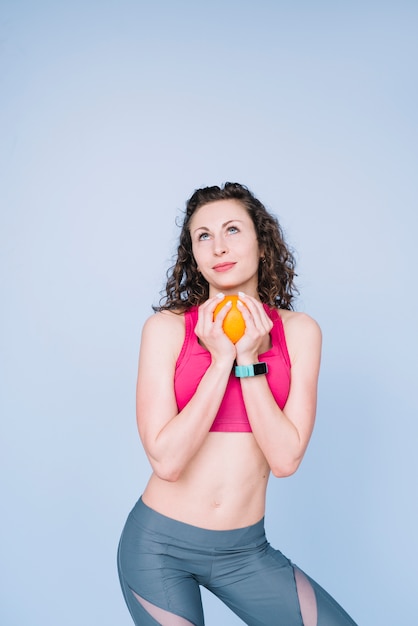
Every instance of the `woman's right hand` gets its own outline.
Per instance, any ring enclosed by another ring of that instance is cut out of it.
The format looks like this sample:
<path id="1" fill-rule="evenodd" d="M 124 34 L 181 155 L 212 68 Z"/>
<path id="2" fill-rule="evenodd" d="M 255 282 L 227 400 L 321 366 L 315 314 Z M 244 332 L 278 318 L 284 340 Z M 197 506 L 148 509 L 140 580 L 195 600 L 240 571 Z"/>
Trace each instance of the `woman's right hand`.
<path id="1" fill-rule="evenodd" d="M 224 294 L 218 294 L 203 303 L 199 308 L 198 315 L 198 321 L 195 328 L 195 332 L 200 341 L 211 354 L 212 360 L 218 362 L 228 360 L 231 364 L 231 368 L 236 356 L 236 349 L 234 344 L 228 337 L 223 330 L 223 322 L 231 306 L 231 302 L 227 302 L 221 309 L 214 320 L 214 313 L 215 309 L 219 303 L 224 298 Z"/>

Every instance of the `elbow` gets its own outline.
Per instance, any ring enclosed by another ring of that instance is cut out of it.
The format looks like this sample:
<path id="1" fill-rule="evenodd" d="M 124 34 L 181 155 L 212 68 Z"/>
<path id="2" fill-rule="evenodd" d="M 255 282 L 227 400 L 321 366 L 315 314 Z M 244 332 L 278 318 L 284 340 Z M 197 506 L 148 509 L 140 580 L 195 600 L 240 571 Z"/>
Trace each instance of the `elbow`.
<path id="1" fill-rule="evenodd" d="M 164 481 L 173 483 L 178 481 L 179 477 L 180 477 L 180 473 L 175 472 L 163 471 L 155 471 L 154 469 L 154 472 L 158 477 L 159 478 Z"/>
<path id="2" fill-rule="evenodd" d="M 149 446 L 146 450 L 147 456 L 151 466 L 154 475 L 163 481 L 172 482 L 178 481 L 182 474 L 184 469 L 181 464 L 181 459 L 170 458 L 170 455 L 165 452 L 160 452 L 159 450 L 153 449 Z"/>
<path id="3" fill-rule="evenodd" d="M 282 460 L 278 462 L 271 465 L 271 470 L 273 475 L 277 478 L 284 478 L 289 477 L 295 473 L 300 465 L 301 459 L 295 459 L 285 462 Z"/>
<path id="4" fill-rule="evenodd" d="M 181 476 L 182 472 L 181 468 L 171 465 L 167 463 L 160 463 L 154 461 L 152 464 L 154 474 L 161 480 L 168 482 L 177 482 Z"/>

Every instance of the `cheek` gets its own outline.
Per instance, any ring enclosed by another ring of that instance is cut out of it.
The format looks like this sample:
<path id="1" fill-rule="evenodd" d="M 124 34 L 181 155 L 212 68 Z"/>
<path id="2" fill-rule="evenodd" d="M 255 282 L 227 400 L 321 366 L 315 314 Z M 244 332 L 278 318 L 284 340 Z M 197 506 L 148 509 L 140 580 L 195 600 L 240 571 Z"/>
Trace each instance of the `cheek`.
<path id="1" fill-rule="evenodd" d="M 194 259 L 196 260 L 198 256 L 198 252 L 195 245 L 193 243 L 191 246 L 191 252 Z"/>
<path id="2" fill-rule="evenodd" d="M 201 250 L 197 250 L 196 248 L 192 247 L 192 254 L 195 261 L 197 267 L 200 272 L 199 264 L 202 264 L 204 261 L 204 255 L 203 255 Z"/>

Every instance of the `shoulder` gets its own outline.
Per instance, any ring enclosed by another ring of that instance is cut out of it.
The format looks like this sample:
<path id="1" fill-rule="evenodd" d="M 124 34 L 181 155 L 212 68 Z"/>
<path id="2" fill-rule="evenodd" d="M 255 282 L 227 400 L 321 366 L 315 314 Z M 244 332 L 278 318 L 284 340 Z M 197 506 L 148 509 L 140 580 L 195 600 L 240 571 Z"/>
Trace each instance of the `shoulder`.
<path id="1" fill-rule="evenodd" d="M 303 312 L 297 312 L 283 309 L 279 309 L 278 313 L 282 321 L 285 330 L 291 332 L 306 332 L 321 336 L 321 330 L 317 321 L 307 314 Z"/>
<path id="2" fill-rule="evenodd" d="M 184 313 L 173 312 L 164 310 L 166 311 L 159 311 L 148 317 L 143 326 L 143 332 L 147 333 L 162 332 L 171 332 L 176 329 L 184 328 Z"/>
<path id="3" fill-rule="evenodd" d="M 302 353 L 307 351 L 319 354 L 321 350 L 322 338 L 322 334 L 321 329 L 317 321 L 307 314 L 303 312 L 298 312 L 280 309 L 278 312 L 283 324 L 284 331 L 288 348 L 292 362 Z"/>
<path id="4" fill-rule="evenodd" d="M 184 340 L 185 332 L 185 318 L 184 313 L 180 313 L 168 311 L 161 311 L 153 314 L 145 321 L 142 332 L 142 340 L 141 338 L 142 347 L 152 344 L 155 348 L 172 350 L 174 354 L 178 353 Z"/>

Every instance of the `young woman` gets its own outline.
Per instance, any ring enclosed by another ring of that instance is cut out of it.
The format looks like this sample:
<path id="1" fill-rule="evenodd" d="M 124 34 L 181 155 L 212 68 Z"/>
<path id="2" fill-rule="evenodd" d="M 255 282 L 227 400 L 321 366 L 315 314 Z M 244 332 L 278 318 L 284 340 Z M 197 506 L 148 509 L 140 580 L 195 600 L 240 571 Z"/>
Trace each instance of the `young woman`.
<path id="1" fill-rule="evenodd" d="M 313 318 L 291 310 L 294 293 L 294 260 L 285 243 L 279 223 L 244 185 L 228 182 L 221 188 L 217 186 L 198 189 L 188 201 L 175 264 L 168 277 L 165 300 L 144 325 L 140 352 L 137 392 L 137 417 L 139 433 L 153 471 L 145 491 L 129 515 L 120 541 L 118 561 L 122 591 L 136 625 L 203 626 L 204 620 L 200 592 L 200 584 L 214 593 L 249 626 L 356 626 L 352 619 L 323 589 L 268 543 L 264 531 L 265 495 L 270 471 L 277 477 L 287 477 L 297 470 L 306 450 L 314 424 L 322 333 Z M 245 334 L 234 344 L 223 330 L 223 322 L 232 304 L 226 303 L 215 317 L 215 308 L 230 294 L 239 294 L 239 307 L 245 322 Z"/>

